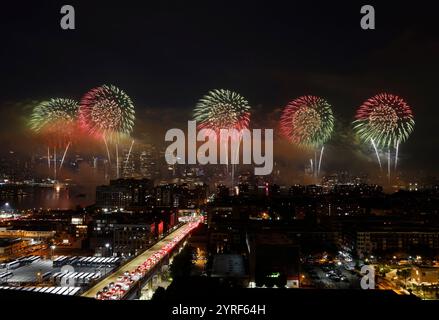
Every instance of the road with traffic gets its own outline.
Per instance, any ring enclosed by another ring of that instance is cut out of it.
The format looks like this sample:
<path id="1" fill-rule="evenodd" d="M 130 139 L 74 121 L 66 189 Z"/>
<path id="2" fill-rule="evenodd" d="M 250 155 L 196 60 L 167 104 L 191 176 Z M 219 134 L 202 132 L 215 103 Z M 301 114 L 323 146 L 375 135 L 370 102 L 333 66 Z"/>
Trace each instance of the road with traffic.
<path id="1" fill-rule="evenodd" d="M 143 267 L 147 261 L 148 263 L 148 268 L 145 273 L 152 269 L 154 265 L 149 264 L 150 260 L 154 264 L 160 263 L 160 257 L 162 257 L 164 248 L 167 250 L 171 250 L 180 241 L 198 224 L 193 223 L 188 223 L 182 226 L 161 240 L 156 243 L 151 247 L 128 262 L 113 273 L 99 281 L 99 282 L 81 295 L 84 297 L 95 298 L 106 289 L 110 288 L 110 285 L 118 283 L 122 279 L 127 277 L 127 272 L 133 274 L 133 271 Z M 131 280 L 129 286 L 134 285 Z"/>

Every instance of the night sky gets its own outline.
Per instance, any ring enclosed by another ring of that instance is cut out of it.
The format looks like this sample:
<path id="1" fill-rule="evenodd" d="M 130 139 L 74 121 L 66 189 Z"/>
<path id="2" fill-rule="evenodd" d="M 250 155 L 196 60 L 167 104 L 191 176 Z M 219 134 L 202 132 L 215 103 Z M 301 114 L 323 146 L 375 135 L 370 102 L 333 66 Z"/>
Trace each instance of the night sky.
<path id="1" fill-rule="evenodd" d="M 21 124 L 27 110 L 20 107 L 20 102 L 58 96 L 79 99 L 88 89 L 106 83 L 113 83 L 127 92 L 135 102 L 138 120 L 136 132 L 151 131 L 159 121 L 162 128 L 185 125 L 197 100 L 211 88 L 226 88 L 234 90 L 246 97 L 254 108 L 254 119 L 259 127 L 273 127 L 279 116 L 278 110 L 290 100 L 304 94 L 323 95 L 333 106 L 341 131 L 348 131 L 356 108 L 367 98 L 384 90 L 404 97 L 415 111 L 416 131 L 401 148 L 402 164 L 411 169 L 422 169 L 437 175 L 438 139 L 437 133 L 438 103 L 439 45 L 437 15 L 430 1 L 415 1 L 410 6 L 398 1 L 350 1 L 348 5 L 338 1 L 306 1 L 264 2 L 206 1 L 162 1 L 158 4 L 147 4 L 151 1 L 119 1 L 113 4 L 108 1 L 9 1 L 1 4 L 0 94 L 1 116 L 0 141 L 9 141 L 23 129 Z M 361 30 L 360 25 L 360 7 L 365 4 L 373 4 L 376 11 L 376 30 Z M 76 30 L 62 30 L 59 25 L 62 4 L 72 4 L 76 10 Z M 337 132 L 332 143 L 337 151 Z M 338 152 L 347 152 L 344 144 Z"/>

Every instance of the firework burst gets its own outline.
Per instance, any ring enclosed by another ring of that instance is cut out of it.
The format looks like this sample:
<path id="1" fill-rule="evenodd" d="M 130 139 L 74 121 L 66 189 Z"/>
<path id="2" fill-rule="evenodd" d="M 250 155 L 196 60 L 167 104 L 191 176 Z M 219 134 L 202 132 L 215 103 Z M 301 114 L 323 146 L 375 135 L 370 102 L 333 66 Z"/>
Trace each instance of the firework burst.
<path id="1" fill-rule="evenodd" d="M 217 132 L 221 129 L 233 129 L 240 130 L 248 128 L 250 119 L 250 106 L 246 99 L 237 93 L 229 90 L 218 89 L 210 91 L 198 102 L 194 110 L 194 118 L 197 122 L 199 128 L 211 129 Z"/>
<path id="2" fill-rule="evenodd" d="M 332 133 L 334 125 L 334 119 L 331 106 L 327 101 L 319 97 L 309 95 L 300 97 L 288 103 L 282 113 L 280 123 L 281 134 L 292 143 L 302 146 L 311 147 L 318 147 L 323 145 L 330 137 Z"/>
<path id="3" fill-rule="evenodd" d="M 113 140 L 118 141 L 121 137 L 130 135 L 134 126 L 135 114 L 133 102 L 125 92 L 113 85 L 103 85 L 89 91 L 81 100 L 79 111 L 79 120 L 81 125 L 89 134 L 99 136 L 109 140 Z"/>
<path id="4" fill-rule="evenodd" d="M 230 90 L 220 89 L 210 90 L 203 98 L 201 98 L 195 107 L 194 112 L 194 118 L 196 121 L 199 129 L 209 129 L 213 131 L 215 135 L 218 135 L 221 129 L 234 130 L 239 131 L 231 133 L 232 137 L 235 141 L 240 141 L 242 134 L 241 130 L 249 128 L 250 116 L 250 110 L 251 108 L 247 100 L 239 94 Z M 234 179 L 235 165 L 232 165 L 231 181 L 232 189 L 234 185 Z M 236 149 L 232 150 L 232 158 L 233 156 L 233 150 L 235 153 L 235 157 L 234 162 L 239 156 L 239 143 Z M 228 171 L 228 151 L 226 152 L 227 163 L 227 173 Z M 228 144 L 226 141 L 225 146 L 228 149 Z"/>
<path id="5" fill-rule="evenodd" d="M 367 100 L 358 109 L 356 115 L 356 119 L 353 123 L 356 134 L 365 142 L 373 142 L 377 148 L 388 148 L 392 147 L 396 148 L 399 144 L 405 141 L 413 131 L 415 122 L 411 108 L 403 99 L 395 95 L 386 93 L 380 93 Z"/>
<path id="6" fill-rule="evenodd" d="M 77 102 L 70 99 L 54 98 L 47 101 L 44 101 L 36 105 L 33 110 L 29 122 L 29 126 L 31 130 L 41 137 L 51 146 L 64 146 L 73 139 L 76 129 L 76 123 L 79 106 Z"/>

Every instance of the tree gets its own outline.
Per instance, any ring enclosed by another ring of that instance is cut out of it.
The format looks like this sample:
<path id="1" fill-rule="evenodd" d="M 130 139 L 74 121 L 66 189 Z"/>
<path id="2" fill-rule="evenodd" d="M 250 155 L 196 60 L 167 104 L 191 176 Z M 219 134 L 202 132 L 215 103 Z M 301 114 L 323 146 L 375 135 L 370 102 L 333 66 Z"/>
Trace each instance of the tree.
<path id="1" fill-rule="evenodd" d="M 165 298 L 166 294 L 166 290 L 162 287 L 159 286 L 155 291 L 151 299 L 157 301 L 163 301 Z"/>
<path id="2" fill-rule="evenodd" d="M 386 274 L 391 271 L 391 268 L 389 266 L 385 265 L 380 265 L 378 269 L 380 276 L 385 277 Z"/>
<path id="3" fill-rule="evenodd" d="M 190 246 L 186 246 L 182 251 L 173 258 L 173 261 L 170 267 L 170 273 L 172 278 L 187 277 L 189 277 L 191 273 L 192 267 L 193 261 L 192 263 L 193 258 L 194 248 Z"/>
<path id="4" fill-rule="evenodd" d="M 397 273 L 398 277 L 400 277 L 404 278 L 405 282 L 405 287 L 407 287 L 407 279 L 411 274 L 411 270 L 410 268 L 406 268 L 404 269 L 398 270 Z"/>

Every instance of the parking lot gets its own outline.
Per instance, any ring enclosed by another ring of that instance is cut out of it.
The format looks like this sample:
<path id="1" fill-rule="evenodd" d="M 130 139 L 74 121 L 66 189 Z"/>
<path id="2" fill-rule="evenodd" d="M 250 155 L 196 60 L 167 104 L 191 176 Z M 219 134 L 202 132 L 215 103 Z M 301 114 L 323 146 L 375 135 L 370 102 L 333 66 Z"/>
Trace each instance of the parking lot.
<path id="1" fill-rule="evenodd" d="M 52 260 L 40 260 L 32 263 L 28 265 L 22 266 L 15 269 L 8 271 L 12 272 L 13 276 L 7 279 L 8 284 L 9 283 L 33 282 L 36 282 L 38 273 L 44 274 L 48 272 L 53 271 L 52 264 Z"/>
<path id="2" fill-rule="evenodd" d="M 331 264 L 321 265 L 308 266 L 304 271 L 313 286 L 317 288 L 328 289 L 360 289 L 360 277 L 357 272 L 352 270 L 348 270 L 342 265 Z"/>
<path id="3" fill-rule="evenodd" d="M 13 274 L 2 280 L 3 285 L 7 284 L 14 285 L 38 283 L 44 282 L 45 283 L 53 282 L 55 280 L 53 276 L 61 272 L 61 267 L 53 267 L 53 261 L 40 259 L 29 264 L 23 265 L 17 268 L 9 270 L 5 269 L 0 269 L 0 274 L 8 272 Z M 81 267 L 75 266 L 73 271 L 79 274 L 96 274 L 101 277 L 111 273 L 114 268 L 113 266 L 103 265 L 93 266 Z"/>

